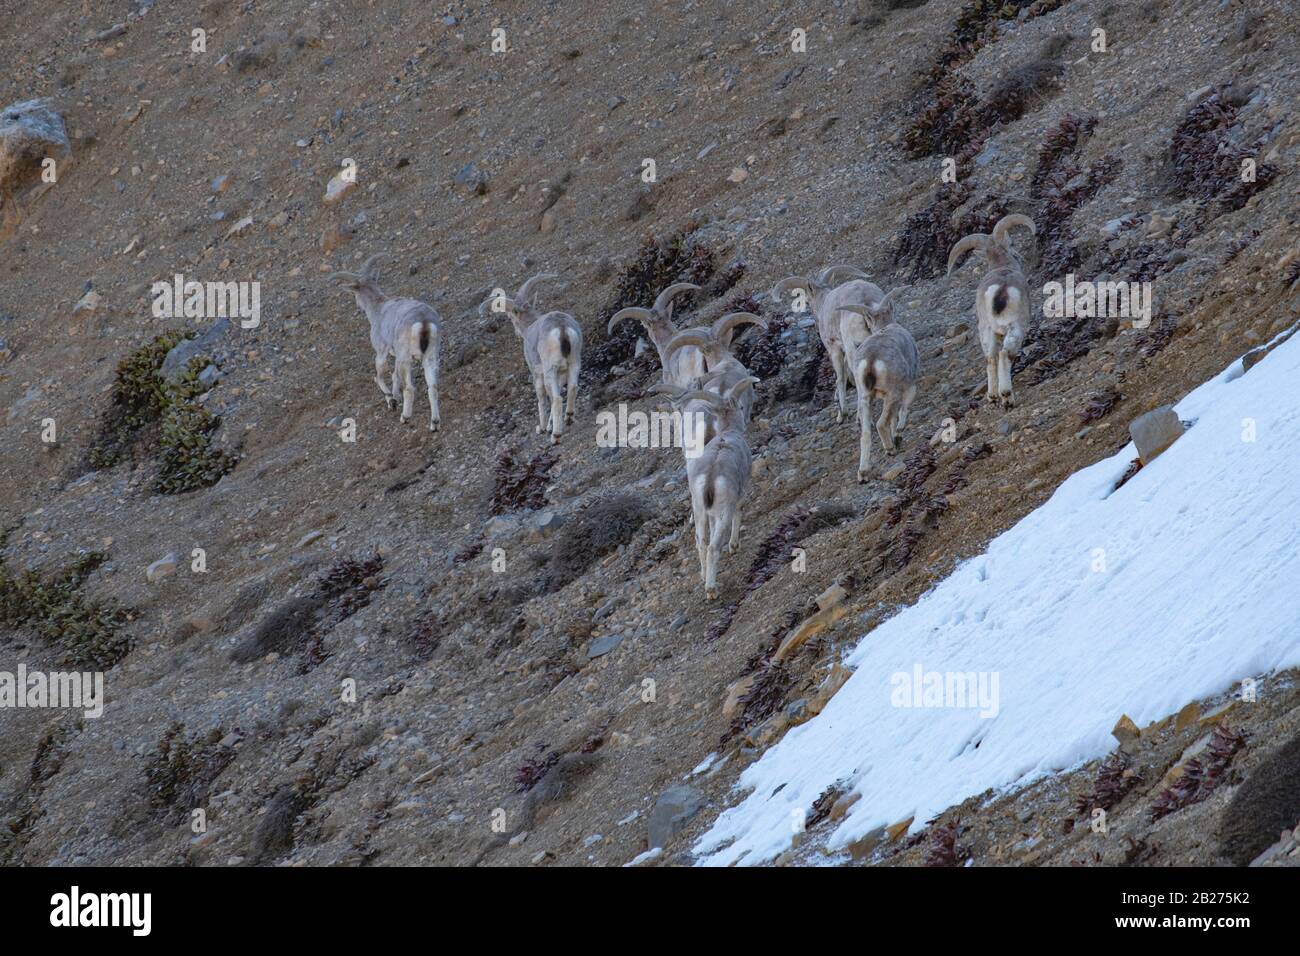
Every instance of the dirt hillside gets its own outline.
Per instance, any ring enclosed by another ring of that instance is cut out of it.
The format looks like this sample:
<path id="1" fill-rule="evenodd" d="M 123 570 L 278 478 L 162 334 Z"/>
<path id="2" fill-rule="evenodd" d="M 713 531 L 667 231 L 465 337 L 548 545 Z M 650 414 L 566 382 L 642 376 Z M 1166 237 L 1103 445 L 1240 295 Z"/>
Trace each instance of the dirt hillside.
<path id="1" fill-rule="evenodd" d="M 1180 0 L 864 0 L 860 3 L 495 3 L 185 0 L 30 5 L 0 0 L 0 106 L 45 97 L 64 119 L 71 147 L 52 184 L 26 180 L 0 213 L 0 670 L 103 670 L 107 700 L 102 718 L 46 709 L 0 709 L 0 861 L 13 864 L 622 865 L 664 838 L 659 864 L 689 863 L 691 841 L 731 802 L 737 773 L 835 692 L 847 648 L 1052 494 L 1064 477 L 1124 447 L 1132 418 L 1177 398 L 1300 320 L 1299 39 L 1295 3 Z M 821 854 L 815 824 L 788 862 L 976 863 L 1247 863 L 1277 838 L 1273 815 L 1232 809 L 1235 795 L 1296 756 L 1295 675 L 1281 674 L 1221 721 L 1209 700 L 1130 745 L 1134 784 L 1097 783 L 1100 765 L 1072 769 L 1021 793 L 983 798 L 848 857 Z M 611 337 L 608 317 L 679 279 L 703 286 L 677 310 L 681 326 L 745 308 L 771 321 L 736 349 L 762 380 L 749 436 L 757 460 L 739 550 L 724 559 L 716 601 L 700 588 L 680 451 L 599 446 L 597 411 L 645 408 L 660 366 L 629 323 Z M 779 278 L 852 263 L 886 289 L 907 286 L 896 312 L 921 349 L 921 385 L 897 458 L 876 454 L 871 480 L 859 485 L 854 417 L 835 423 L 832 375 L 811 321 L 766 294 Z M 1016 369 L 1016 407 L 986 405 L 970 263 L 944 277 L 949 245 L 1012 211 L 1033 216 L 1038 236 L 1018 235 L 1034 290 L 1065 275 L 1153 283 L 1151 324 L 1038 317 Z M 365 316 L 326 276 L 380 253 L 383 290 L 428 301 L 442 316 L 441 430 L 431 434 L 418 370 L 414 419 L 404 426 L 376 389 Z M 543 305 L 573 313 L 586 339 L 577 421 L 557 447 L 537 433 L 532 386 L 511 324 L 479 303 L 544 271 Z M 154 315 L 152 285 L 179 275 L 198 282 L 259 283 L 260 323 Z M 1234 734 L 1211 794 L 1152 818 L 1186 750 L 1224 722 Z M 1110 806 L 1111 835 L 1092 834 L 1079 800 Z M 776 659 L 777 643 L 820 612 L 797 651 Z"/>

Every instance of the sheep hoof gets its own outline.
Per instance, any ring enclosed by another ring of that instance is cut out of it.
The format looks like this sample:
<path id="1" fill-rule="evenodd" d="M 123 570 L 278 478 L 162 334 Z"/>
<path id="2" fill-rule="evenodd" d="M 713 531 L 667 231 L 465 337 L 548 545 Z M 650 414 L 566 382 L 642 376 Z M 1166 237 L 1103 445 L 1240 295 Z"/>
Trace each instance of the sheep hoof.
<path id="1" fill-rule="evenodd" d="M 401 416 L 399 420 L 401 424 L 409 426 L 410 422 L 410 416 Z"/>
<path id="2" fill-rule="evenodd" d="M 561 436 L 556 434 L 552 434 L 551 439 L 551 444 L 555 445 L 559 444 L 561 440 Z"/>
<path id="3" fill-rule="evenodd" d="M 440 424 L 438 421 L 432 421 L 429 426 L 429 430 L 432 432 L 438 432 Z"/>
<path id="4" fill-rule="evenodd" d="M 706 587 L 705 592 L 706 600 L 714 600 L 718 597 L 718 592 L 716 588 L 710 589 Z"/>
<path id="5" fill-rule="evenodd" d="M 868 472 L 863 469 L 859 469 L 857 473 L 857 479 L 859 483 L 866 483 L 868 480 Z"/>
<path id="6" fill-rule="evenodd" d="M 543 430 L 541 425 L 539 425 L 535 427 L 535 434 L 541 434 L 542 430 Z"/>

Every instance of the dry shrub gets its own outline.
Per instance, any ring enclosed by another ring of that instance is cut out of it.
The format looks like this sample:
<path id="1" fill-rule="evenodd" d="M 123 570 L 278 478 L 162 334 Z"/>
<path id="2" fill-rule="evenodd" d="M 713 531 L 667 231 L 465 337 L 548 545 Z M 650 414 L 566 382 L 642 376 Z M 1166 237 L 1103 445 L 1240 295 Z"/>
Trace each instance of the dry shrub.
<path id="1" fill-rule="evenodd" d="M 541 757 L 526 762 L 515 770 L 515 779 L 517 786 L 517 792 L 527 792 L 537 785 L 548 772 L 558 763 L 562 756 L 559 751 L 553 750 Z"/>
<path id="2" fill-rule="evenodd" d="M 161 737 L 145 768 L 146 786 L 150 808 L 156 817 L 173 825 L 185 819 L 193 808 L 206 803 L 210 787 L 236 756 L 233 748 L 220 744 L 226 732 L 217 727 L 201 735 L 186 735 L 183 723 L 174 723 Z"/>
<path id="3" fill-rule="evenodd" d="M 748 728 L 765 720 L 782 705 L 795 680 L 786 662 L 773 660 L 774 655 L 786 633 L 798 623 L 802 614 L 796 607 L 786 611 L 777 625 L 770 633 L 766 644 L 746 662 L 744 675 L 755 674 L 754 682 L 746 693 L 740 698 L 737 712 L 727 729 L 719 739 L 719 745 L 724 747 Z"/>
<path id="4" fill-rule="evenodd" d="M 938 154 L 957 157 L 959 167 L 977 151 L 1000 124 L 1017 120 L 1058 90 L 1058 79 L 1064 65 L 1055 60 L 1063 50 L 1061 38 L 1049 40 L 1038 58 L 1012 70 L 996 83 L 983 105 L 978 103 L 972 83 L 954 72 L 996 37 L 1000 21 L 1039 16 L 1058 8 L 1069 0 L 969 0 L 960 12 L 932 67 L 921 79 L 921 93 L 927 105 L 911 123 L 904 137 L 904 150 L 914 159 Z"/>
<path id="5" fill-rule="evenodd" d="M 109 558 L 105 552 L 82 553 L 54 574 L 43 576 L 32 569 L 13 573 L 0 554 L 0 624 L 10 628 L 28 627 L 60 650 L 60 664 L 106 670 L 125 658 L 132 646 L 131 639 L 123 631 L 133 618 L 133 612 L 112 602 L 88 600 L 82 593 L 83 583 Z M 4 536 L 0 536 L 0 548 L 4 545 Z"/>
<path id="6" fill-rule="evenodd" d="M 1150 815 L 1153 822 L 1195 803 L 1203 801 L 1222 783 L 1227 779 L 1227 772 L 1237 752 L 1244 748 L 1246 741 L 1244 736 L 1221 723 L 1216 728 L 1211 742 L 1203 756 L 1199 756 L 1188 761 L 1181 776 L 1172 784 L 1158 795 L 1151 808 Z"/>
<path id="7" fill-rule="evenodd" d="M 1080 422 L 1084 424 L 1099 420 L 1109 414 L 1123 397 L 1114 387 L 1108 386 L 1093 394 L 1084 408 L 1079 414 Z"/>
<path id="8" fill-rule="evenodd" d="M 1168 153 L 1171 183 L 1178 198 L 1195 198 L 1205 201 L 1211 200 L 1239 180 L 1241 160 L 1252 157 L 1253 153 L 1233 145 L 1229 137 L 1240 108 L 1248 98 L 1243 91 L 1227 86 L 1220 86 L 1189 108 L 1183 119 L 1172 135 Z"/>
<path id="9" fill-rule="evenodd" d="M 619 494 L 600 499 L 589 505 L 561 528 L 553 544 L 543 582 L 544 593 L 556 592 L 578 578 L 594 563 L 620 546 L 629 543 L 643 524 L 654 515 L 652 508 L 637 496 Z"/>
<path id="10" fill-rule="evenodd" d="M 509 450 L 502 453 L 494 470 L 494 486 L 488 510 L 493 515 L 501 515 L 517 509 L 539 509 L 545 506 L 545 490 L 550 470 L 558 460 L 559 454 L 555 448 L 546 448 L 526 461 L 521 461 Z"/>
<path id="11" fill-rule="evenodd" d="M 1141 779 L 1129 771 L 1130 759 L 1121 751 L 1117 751 L 1105 758 L 1100 766 L 1097 777 L 1090 792 L 1080 797 L 1075 806 L 1076 811 L 1089 816 L 1096 807 L 1108 811 L 1120 802 L 1124 797 Z"/>
<path id="12" fill-rule="evenodd" d="M 899 492 L 884 505 L 879 532 L 864 549 L 859 567 L 863 580 L 878 573 L 902 570 L 914 559 L 922 539 L 937 526 L 938 521 L 949 508 L 948 500 L 941 494 L 935 495 L 926 491 L 926 484 L 938 466 L 934 451 L 927 443 L 918 446 L 906 460 L 903 471 L 896 483 Z M 958 464 L 949 480 L 955 487 L 964 482 L 964 469 L 969 463 L 987 452 L 978 449 L 971 452 L 969 458 Z"/>
<path id="13" fill-rule="evenodd" d="M 726 633 L 744 600 L 769 580 L 792 559 L 792 550 L 794 546 L 821 531 L 837 526 L 855 515 L 857 510 L 850 504 L 837 502 L 826 502 L 810 509 L 796 508 L 786 516 L 761 544 L 747 574 L 745 587 L 740 596 L 724 608 L 722 614 L 710 627 L 706 633 L 706 640 L 711 641 Z"/>
<path id="14" fill-rule="evenodd" d="M 973 191 L 969 185 L 962 183 L 936 187 L 935 197 L 928 206 L 909 217 L 904 226 L 893 253 L 893 265 L 906 271 L 907 281 L 914 282 L 944 274 L 950 248 L 962 237 L 977 232 L 987 233 L 1009 209 L 1003 199 L 986 195 L 972 203 Z M 969 204 L 967 211 L 958 218 L 958 210 Z"/>
<path id="15" fill-rule="evenodd" d="M 959 156 L 977 150 L 987 136 L 978 106 L 974 85 L 966 78 L 954 74 L 945 77 L 936 84 L 927 105 L 908 127 L 903 140 L 905 152 L 910 157 L 916 159 L 932 156 Z"/>
<path id="16" fill-rule="evenodd" d="M 237 663 L 247 663 L 272 653 L 301 655 L 300 670 L 305 673 L 329 658 L 323 647 L 323 637 L 339 623 L 369 605 L 374 593 L 386 587 L 388 581 L 380 577 L 384 563 L 379 554 L 365 560 L 345 557 L 330 568 L 307 594 L 288 600 L 262 621 L 251 635 L 233 651 L 231 657 Z"/>
<path id="17" fill-rule="evenodd" d="M 1017 66 L 1004 75 L 993 87 L 980 109 L 981 120 L 990 133 L 997 125 L 1014 122 L 1040 106 L 1060 89 L 1060 77 L 1065 65 L 1057 59 L 1039 58 Z"/>
<path id="18" fill-rule="evenodd" d="M 1074 213 L 1093 198 L 1102 188 L 1117 179 L 1123 161 L 1113 154 L 1102 157 L 1085 171 L 1078 162 L 1078 153 L 1094 131 L 1097 121 L 1095 117 L 1078 117 L 1068 113 L 1046 136 L 1038 154 L 1037 166 L 1031 180 L 1031 197 L 1039 201 L 1036 215 L 1041 269 L 1054 276 L 1077 270 L 1080 258 L 1075 245 L 1076 238 L 1071 222 Z"/>
<path id="19" fill-rule="evenodd" d="M 958 846 L 957 840 L 963 831 L 958 818 L 945 825 L 937 827 L 932 831 L 930 846 L 923 865 L 927 867 L 953 867 L 963 865 L 971 854 L 968 848 Z"/>
<path id="20" fill-rule="evenodd" d="M 699 225 L 692 222 L 666 237 L 646 236 L 633 260 L 619 274 L 613 299 L 597 316 L 598 330 L 584 351 L 581 376 L 585 382 L 604 382 L 613 367 L 632 359 L 636 341 L 644 332 L 638 322 L 621 323 L 610 336 L 604 333 L 610 318 L 624 307 L 649 307 L 662 289 L 676 282 L 690 282 L 704 287 L 718 274 L 717 250 L 691 237 Z M 700 293 L 686 293 L 675 300 L 674 315 L 682 314 L 705 298 L 703 288 Z M 723 275 L 729 289 L 739 278 L 734 268 Z M 722 294 L 715 285 L 713 294 Z"/>
<path id="21" fill-rule="evenodd" d="M 1223 812 L 1218 834 L 1220 854 L 1236 866 L 1246 866 L 1277 840 L 1282 830 L 1300 827 L 1300 736 L 1296 736 L 1267 757 L 1248 775 Z"/>

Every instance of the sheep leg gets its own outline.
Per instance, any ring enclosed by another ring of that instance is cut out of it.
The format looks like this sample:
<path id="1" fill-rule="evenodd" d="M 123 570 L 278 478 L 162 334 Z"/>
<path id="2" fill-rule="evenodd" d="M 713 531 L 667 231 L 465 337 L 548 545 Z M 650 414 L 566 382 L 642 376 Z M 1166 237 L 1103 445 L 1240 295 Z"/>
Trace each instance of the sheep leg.
<path id="1" fill-rule="evenodd" d="M 997 361 L 996 356 L 990 355 L 986 357 L 987 380 L 986 399 L 991 402 L 996 400 L 998 392 L 997 387 L 998 386 L 996 365 Z"/>
<path id="2" fill-rule="evenodd" d="M 1011 356 L 1003 350 L 998 352 L 997 363 L 998 392 L 1003 407 L 1010 408 L 1014 406 L 1011 379 Z"/>
<path id="3" fill-rule="evenodd" d="M 727 523 L 721 517 L 711 515 L 711 524 L 706 553 L 706 565 L 705 588 L 706 598 L 712 599 L 717 597 L 717 573 L 723 539 L 727 531 Z"/>
<path id="4" fill-rule="evenodd" d="M 691 498 L 692 514 L 697 552 L 697 556 L 700 566 L 701 582 L 705 581 L 707 577 L 706 546 L 707 515 L 701 503 L 693 492 Z"/>
<path id="5" fill-rule="evenodd" d="M 423 363 L 423 369 L 427 390 L 428 399 L 430 404 L 430 431 L 438 431 L 440 424 L 439 389 L 437 361 L 435 357 L 426 357 Z"/>
<path id="6" fill-rule="evenodd" d="M 1007 407 L 1013 407 L 1014 401 L 1012 382 L 1012 363 L 1020 351 L 1025 335 L 1025 326 L 1022 322 L 1012 323 L 1002 341 L 999 356 L 999 390 Z"/>
<path id="7" fill-rule="evenodd" d="M 402 390 L 401 379 L 401 373 L 402 363 L 400 357 L 395 353 L 393 357 L 393 366 L 391 376 L 391 394 L 395 403 Z"/>
<path id="8" fill-rule="evenodd" d="M 553 444 L 559 442 L 564 430 L 563 403 L 557 372 L 554 368 L 549 368 L 545 374 L 545 387 L 550 399 L 550 427 Z"/>
<path id="9" fill-rule="evenodd" d="M 575 408 L 580 366 L 576 360 L 569 361 L 566 391 L 566 425 L 571 425 L 575 418 Z"/>
<path id="10" fill-rule="evenodd" d="M 375 360 L 376 378 L 376 382 L 385 398 L 386 407 L 391 410 L 394 406 L 394 398 L 392 393 L 384 381 L 384 376 L 388 358 L 387 353 L 376 353 Z"/>
<path id="11" fill-rule="evenodd" d="M 897 420 L 897 429 L 900 433 L 906 426 L 911 407 L 915 397 L 917 389 L 916 385 L 911 385 L 904 392 L 900 402 Z"/>
<path id="12" fill-rule="evenodd" d="M 836 422 L 839 423 L 843 421 L 847 391 L 847 380 L 843 353 L 838 349 L 833 347 L 828 349 L 834 371 L 836 383 L 836 404 L 837 409 Z"/>
<path id="13" fill-rule="evenodd" d="M 734 553 L 737 549 L 741 523 L 741 515 L 739 503 L 738 502 L 732 513 L 730 537 L 727 546 L 727 551 L 729 554 Z"/>
<path id="14" fill-rule="evenodd" d="M 903 390 L 895 407 L 891 431 L 893 438 L 895 451 L 900 449 L 902 442 L 901 433 L 906 425 L 911 406 L 916 394 L 916 385 L 910 385 Z"/>
<path id="15" fill-rule="evenodd" d="M 858 482 L 866 483 L 871 461 L 871 443 L 870 432 L 871 426 L 868 400 L 865 390 L 860 390 L 857 405 L 857 414 L 860 430 L 860 452 L 858 472 Z"/>
<path id="16" fill-rule="evenodd" d="M 897 450 L 894 438 L 893 423 L 896 407 L 896 402 L 892 394 L 886 394 L 884 399 L 882 412 L 876 423 L 877 430 L 886 453 L 890 455 L 896 454 Z"/>
<path id="17" fill-rule="evenodd" d="M 395 381 L 400 373 L 402 388 L 402 410 L 400 419 L 401 423 L 408 423 L 413 412 L 414 392 L 412 373 L 412 362 L 408 357 L 406 360 L 395 364 L 394 375 Z"/>
<path id="18" fill-rule="evenodd" d="M 547 405 L 543 378 L 539 375 L 534 375 L 533 381 L 537 403 L 539 423 L 536 428 L 537 434 L 541 434 L 548 427 L 547 416 Z"/>

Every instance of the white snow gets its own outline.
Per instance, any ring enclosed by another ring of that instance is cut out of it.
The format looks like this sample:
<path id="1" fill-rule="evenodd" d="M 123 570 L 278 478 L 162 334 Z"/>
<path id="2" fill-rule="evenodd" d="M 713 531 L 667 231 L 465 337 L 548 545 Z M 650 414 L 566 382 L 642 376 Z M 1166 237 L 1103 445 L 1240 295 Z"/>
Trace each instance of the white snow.
<path id="1" fill-rule="evenodd" d="M 693 769 L 686 775 L 687 778 L 701 774 L 711 770 L 719 755 L 716 751 L 711 753 Z"/>
<path id="2" fill-rule="evenodd" d="M 693 850 L 705 865 L 759 864 L 787 850 L 803 814 L 823 791 L 836 782 L 863 795 L 829 838 L 828 848 L 841 849 L 875 828 L 914 817 L 916 829 L 945 809 L 990 788 L 1009 788 L 1104 755 L 1115 746 L 1110 731 L 1123 713 L 1142 726 L 1175 712 L 1189 701 L 1226 691 L 1241 679 L 1300 664 L 1300 419 L 1300 338 L 1298 333 L 1244 375 L 1239 361 L 1178 403 L 1179 418 L 1196 424 L 1116 492 L 1113 488 L 1136 454 L 1132 446 L 1069 477 L 1047 502 L 990 543 L 986 553 L 964 563 L 916 603 L 866 634 L 846 661 L 856 672 L 818 717 L 792 730 L 740 776 L 737 787 L 751 792 L 698 840 Z M 911 676 L 917 669 L 997 675 L 995 716 L 981 718 L 981 707 L 895 707 L 895 673 Z M 1124 427 L 1128 418 L 1116 414 L 1112 428 Z"/>
<path id="3" fill-rule="evenodd" d="M 635 857 L 631 860 L 623 864 L 623 868 L 638 866 L 644 863 L 660 858 L 663 854 L 663 849 L 660 847 L 655 847 L 643 852 Z"/>

